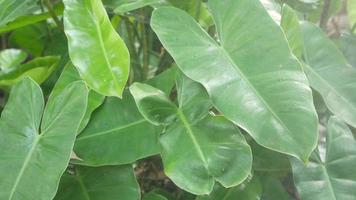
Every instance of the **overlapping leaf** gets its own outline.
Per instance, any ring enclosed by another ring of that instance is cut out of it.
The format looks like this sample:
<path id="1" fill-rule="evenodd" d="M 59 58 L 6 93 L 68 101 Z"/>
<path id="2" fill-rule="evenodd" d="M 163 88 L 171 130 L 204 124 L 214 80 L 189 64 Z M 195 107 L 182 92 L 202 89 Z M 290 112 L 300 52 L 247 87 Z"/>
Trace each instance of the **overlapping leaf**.
<path id="1" fill-rule="evenodd" d="M 204 85 L 208 92 L 215 107 L 229 119 L 247 131 L 260 144 L 274 150 L 295 156 L 306 161 L 316 144 L 317 132 L 317 116 L 313 105 L 311 92 L 306 78 L 302 71 L 299 63 L 291 53 L 284 35 L 276 23 L 272 20 L 258 0 L 209 0 L 208 5 L 212 13 L 218 33 L 218 41 L 214 41 L 189 15 L 178 9 L 167 7 L 158 9 L 153 13 L 151 25 L 165 47 L 173 57 L 181 70 L 188 76 Z"/>
<path id="2" fill-rule="evenodd" d="M 177 84 L 179 107 L 177 107 L 160 91 L 148 85 L 137 83 L 133 84 L 130 89 L 141 113 L 156 124 L 160 123 L 168 126 L 165 134 L 160 137 L 161 153 L 165 172 L 173 182 L 183 189 L 195 194 L 207 194 L 211 192 L 213 188 L 215 180 L 219 182 L 225 187 L 231 187 L 240 183 L 247 177 L 250 172 L 252 159 L 250 148 L 241 134 L 238 128 L 221 116 L 212 116 L 208 115 L 208 110 L 210 106 L 210 102 L 206 93 L 202 86 L 186 77 L 180 77 Z"/>
<path id="3" fill-rule="evenodd" d="M 12 67 L 5 68 L 5 69 L 0 71 L 0 85 L 9 86 L 13 85 L 26 76 L 29 76 L 39 84 L 40 84 L 47 79 L 50 74 L 55 70 L 59 61 L 59 57 L 55 56 L 48 56 L 44 57 L 40 57 L 32 60 L 24 64 L 16 65 Z"/>
<path id="4" fill-rule="evenodd" d="M 304 66 L 304 70 L 306 73 L 312 87 L 321 94 L 327 106 L 336 116 L 352 126 L 356 127 L 356 69 L 349 64 L 333 42 L 316 26 L 308 22 L 303 22 L 301 25 L 303 35 L 304 47 L 304 51 L 303 53 L 306 64 Z"/>
<path id="5" fill-rule="evenodd" d="M 1 27 L 21 16 L 28 14 L 34 11 L 34 9 L 38 6 L 36 5 L 37 1 L 38 0 L 4 0 L 0 1 L 0 27 Z"/>
<path id="6" fill-rule="evenodd" d="M 71 150 L 73 146 L 77 129 L 85 111 L 87 96 L 87 90 L 84 82 L 76 82 L 70 85 L 59 95 L 55 98 L 51 96 L 48 101 L 45 109 L 43 112 L 44 99 L 40 88 L 32 79 L 26 78 L 15 85 L 11 92 L 10 97 L 2 113 L 0 121 L 0 189 L 0 199 L 18 200 L 29 199 L 47 200 L 53 198 L 57 189 L 59 180 L 69 161 Z"/>
<path id="7" fill-rule="evenodd" d="M 87 83 L 90 88 L 103 95 L 108 96 L 114 96 L 121 97 L 123 91 L 128 78 L 129 68 L 129 53 L 123 41 L 112 26 L 105 10 L 100 0 L 64 0 L 65 7 L 64 14 L 64 26 L 68 41 L 69 53 L 71 60 L 83 79 Z"/>
<path id="8" fill-rule="evenodd" d="M 114 97 L 107 98 L 103 105 L 93 114 L 88 125 L 78 137 L 75 144 L 74 150 L 78 157 L 82 159 L 82 161 L 77 163 L 84 165 L 89 165 L 93 166 L 104 165 L 125 164 L 134 162 L 138 159 L 159 153 L 158 136 L 161 131 L 161 127 L 155 127 L 144 119 L 138 111 L 131 95 L 126 90 L 122 100 Z"/>
<path id="9" fill-rule="evenodd" d="M 333 200 L 353 200 L 356 196 L 356 147 L 356 142 L 349 128 L 339 119 L 334 117 L 330 118 L 327 126 L 326 147 L 326 153 L 325 158 L 318 154 L 318 150 L 315 153 L 314 159 L 306 166 L 302 163 L 296 160 L 292 160 L 293 176 L 299 193 L 302 200 L 328 199 Z"/>
<path id="10" fill-rule="evenodd" d="M 140 200 L 140 192 L 138 183 L 136 181 L 133 171 L 132 166 L 128 165 L 122 165 L 120 166 L 113 166 L 95 167 L 97 168 L 90 167 L 76 166 L 73 171 L 73 174 L 65 173 L 61 179 L 57 195 L 54 199 L 57 200 L 112 200 L 116 199 L 129 200 Z"/>

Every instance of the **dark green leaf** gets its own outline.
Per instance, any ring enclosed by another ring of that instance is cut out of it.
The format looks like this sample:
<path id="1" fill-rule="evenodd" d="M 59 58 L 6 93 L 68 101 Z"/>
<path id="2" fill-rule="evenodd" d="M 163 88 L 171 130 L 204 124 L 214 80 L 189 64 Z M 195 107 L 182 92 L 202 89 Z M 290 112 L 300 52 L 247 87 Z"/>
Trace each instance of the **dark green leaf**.
<path id="1" fill-rule="evenodd" d="M 112 200 L 116 199 L 121 200 L 140 200 L 140 191 L 138 183 L 136 181 L 133 171 L 132 166 L 128 165 L 122 165 L 120 166 L 108 166 L 92 168 L 94 167 L 75 166 L 73 174 L 64 174 L 61 180 L 57 194 L 54 200 Z"/>
<path id="2" fill-rule="evenodd" d="M 91 166 L 122 164 L 132 163 L 138 159 L 159 153 L 158 136 L 161 131 L 161 128 L 153 126 L 144 119 L 140 114 L 137 109 L 134 101 L 130 94 L 126 90 L 122 100 L 113 97 L 107 98 L 103 105 L 94 113 L 88 125 L 78 137 L 75 144 L 74 150 L 78 157 L 83 160 L 77 163 L 85 165 L 93 165 Z"/>
<path id="3" fill-rule="evenodd" d="M 15 85 L 11 92 L 9 100 L 2 113 L 0 124 L 0 188 L 0 199 L 19 200 L 29 199 L 44 200 L 52 199 L 57 189 L 60 177 L 67 166 L 76 135 L 76 131 L 83 116 L 86 108 L 87 90 L 84 82 L 76 82 L 70 85 L 59 95 L 55 98 L 50 97 L 43 114 L 44 100 L 40 87 L 33 81 L 26 77 L 24 80 Z"/>

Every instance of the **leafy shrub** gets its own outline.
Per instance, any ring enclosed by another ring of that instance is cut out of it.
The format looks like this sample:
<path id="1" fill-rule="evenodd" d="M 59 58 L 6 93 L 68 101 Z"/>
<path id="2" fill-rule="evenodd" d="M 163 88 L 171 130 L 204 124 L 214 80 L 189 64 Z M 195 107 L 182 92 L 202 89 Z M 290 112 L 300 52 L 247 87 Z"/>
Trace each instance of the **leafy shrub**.
<path id="1" fill-rule="evenodd" d="M 110 200 L 114 199 L 127 200 L 191 200 L 256 199 L 349 200 L 356 199 L 356 144 L 353 132 L 356 127 L 356 78 L 355 59 L 356 37 L 351 26 L 339 25 L 330 32 L 330 24 L 343 17 L 355 24 L 355 2 L 349 0 L 348 17 L 346 4 L 331 0 L 318 1 L 296 0 L 193 0 L 66 0 L 60 1 L 40 0 L 2 0 L 0 4 L 0 31 L 2 38 L 0 56 L 1 117 L 0 122 L 0 199 L 17 200 Z"/>

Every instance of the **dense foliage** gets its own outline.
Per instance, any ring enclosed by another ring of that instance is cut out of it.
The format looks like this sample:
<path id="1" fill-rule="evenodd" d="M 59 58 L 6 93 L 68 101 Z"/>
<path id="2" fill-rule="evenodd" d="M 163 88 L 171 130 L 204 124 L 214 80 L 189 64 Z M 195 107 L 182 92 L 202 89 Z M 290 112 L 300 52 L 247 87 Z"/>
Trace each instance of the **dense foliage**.
<path id="1" fill-rule="evenodd" d="M 0 0 L 0 32 L 1 36 L 0 67 L 0 199 L 5 200 L 204 200 L 282 200 L 286 199 L 319 200 L 356 200 L 356 36 L 353 32 L 356 27 L 356 1 L 350 0 L 110 0 Z"/>

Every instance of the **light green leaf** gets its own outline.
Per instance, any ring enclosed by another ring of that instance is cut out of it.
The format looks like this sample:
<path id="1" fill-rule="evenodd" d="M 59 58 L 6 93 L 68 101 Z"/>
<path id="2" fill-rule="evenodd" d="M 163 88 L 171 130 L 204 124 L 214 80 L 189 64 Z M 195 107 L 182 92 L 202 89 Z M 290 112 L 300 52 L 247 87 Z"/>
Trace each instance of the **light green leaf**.
<path id="1" fill-rule="evenodd" d="M 17 200 L 31 199 L 42 200 L 47 200 L 53 198 L 57 189 L 59 180 L 69 161 L 71 150 L 73 146 L 77 129 L 85 111 L 87 96 L 87 90 L 84 82 L 76 82 L 68 86 L 60 95 L 55 98 L 50 97 L 42 116 L 44 101 L 40 87 L 32 79 L 26 78 L 13 87 L 8 102 L 3 110 L 0 122 L 0 186 L 0 199 Z"/>
<path id="2" fill-rule="evenodd" d="M 27 15 L 19 17 L 13 21 L 12 21 L 5 25 L 7 26 L 1 26 L 0 29 L 0 34 L 8 32 L 18 28 L 33 24 L 39 22 L 43 21 L 52 17 L 50 13 L 51 12 L 42 12 L 44 13 L 37 14 Z M 53 10 L 56 15 L 61 15 L 63 12 L 64 7 L 62 3 L 60 3 L 55 5 Z"/>
<path id="3" fill-rule="evenodd" d="M 167 4 L 166 0 L 126 0 L 122 2 L 121 3 L 121 4 L 118 3 L 119 6 L 114 9 L 114 12 L 117 14 L 124 14 L 124 13 L 150 5 L 161 4 Z"/>
<path id="4" fill-rule="evenodd" d="M 108 96 L 114 96 L 121 97 L 128 77 L 129 69 L 129 61 L 130 59 L 128 50 L 123 41 L 112 26 L 105 10 L 100 0 L 64 0 L 65 7 L 64 14 L 64 26 L 68 41 L 69 54 L 72 62 L 78 70 L 80 75 L 90 88 L 103 95 Z"/>
<path id="5" fill-rule="evenodd" d="M 344 34 L 337 40 L 339 48 L 343 53 L 348 62 L 355 68 L 356 68 L 356 58 L 355 54 L 356 50 L 356 35 L 354 34 Z"/>
<path id="6" fill-rule="evenodd" d="M 176 119 L 177 108 L 175 104 L 171 102 L 164 92 L 145 84 L 139 83 L 135 83 L 130 86 L 130 91 L 135 101 L 139 111 L 148 121 L 155 125 L 167 125 Z"/>
<path id="7" fill-rule="evenodd" d="M 115 97 L 107 98 L 103 105 L 97 109 L 92 116 L 88 125 L 78 137 L 75 144 L 74 150 L 77 156 L 83 160 L 81 161 L 75 161 L 82 165 L 91 165 L 91 166 L 124 164 L 131 163 L 142 158 L 159 153 L 158 136 L 161 131 L 161 128 L 153 126 L 142 117 L 137 109 L 134 101 L 131 95 L 126 91 L 123 96 L 124 98 L 121 100 Z"/>
<path id="8" fill-rule="evenodd" d="M 314 200 L 318 199 L 333 200 L 353 200 L 356 196 L 356 147 L 356 143 L 350 130 L 341 120 L 334 117 L 330 117 L 327 127 L 326 146 L 326 153 L 325 158 L 318 155 L 319 157 L 313 160 L 306 166 L 295 159 L 291 160 L 293 171 L 294 180 L 299 193 L 302 200 Z"/>
<path id="9" fill-rule="evenodd" d="M 333 112 L 336 116 L 352 126 L 356 127 L 356 69 L 349 64 L 333 42 L 316 26 L 308 22 L 303 22 L 301 26 L 304 42 L 304 51 L 303 53 L 306 64 L 304 69 L 311 85 L 314 89 L 320 93 L 323 98 L 325 103 L 331 112 Z"/>
<path id="10" fill-rule="evenodd" d="M 0 27 L 1 27 L 21 16 L 23 16 L 32 12 L 36 9 L 37 5 L 36 6 L 37 0 L 3 0 L 1 1 L 0 2 Z"/>
<path id="11" fill-rule="evenodd" d="M 351 25 L 356 24 L 356 1 L 350 0 L 348 0 L 347 3 L 347 11 L 349 19 L 351 23 Z"/>
<path id="12" fill-rule="evenodd" d="M 231 188 L 225 188 L 220 185 L 216 184 L 212 193 L 211 194 L 197 197 L 196 200 L 249 200 L 256 200 L 261 198 L 262 190 L 262 188 L 259 179 L 255 177 L 254 176 L 252 180 L 246 180 L 245 182 L 238 186 Z"/>
<path id="13" fill-rule="evenodd" d="M 76 81 L 81 80 L 82 80 L 80 77 L 78 72 L 73 65 L 69 62 L 64 68 L 62 72 L 62 73 L 57 81 L 55 86 L 52 90 L 52 95 L 55 96 L 62 92 L 65 88 L 68 85 Z M 105 98 L 106 97 L 99 94 L 92 90 L 89 90 L 88 96 L 88 100 L 86 112 L 81 122 L 79 127 L 78 132 L 79 133 L 83 130 L 89 121 L 91 116 L 92 112 L 100 106 L 103 102 Z"/>
<path id="14" fill-rule="evenodd" d="M 219 38 L 215 41 L 187 14 L 180 10 L 174 8 L 166 7 L 155 10 L 152 16 L 151 26 L 158 36 L 162 43 L 175 60 L 179 67 L 187 76 L 200 83 L 206 88 L 212 100 L 213 104 L 224 116 L 244 129 L 260 144 L 268 148 L 297 157 L 303 160 L 307 160 L 311 152 L 315 148 L 317 140 L 317 116 L 313 104 L 311 90 L 298 62 L 291 52 L 284 35 L 277 24 L 273 21 L 258 0 L 209 0 L 208 5 L 215 21 Z"/>
<path id="15" fill-rule="evenodd" d="M 19 81 L 24 77 L 29 76 L 39 84 L 40 84 L 45 81 L 48 77 L 56 68 L 59 61 L 59 57 L 55 56 L 47 56 L 45 57 L 40 57 L 32 60 L 24 64 L 19 65 L 16 67 L 12 68 L 8 68 L 2 71 L 0 71 L 0 85 L 3 86 L 10 86 L 15 84 Z"/>
<path id="16" fill-rule="evenodd" d="M 121 200 L 140 200 L 140 191 L 138 183 L 136 181 L 133 171 L 132 166 L 128 165 L 122 165 L 120 166 L 108 166 L 92 168 L 94 167 L 75 166 L 72 174 L 66 173 L 62 177 L 57 194 L 54 200 L 112 200 L 116 199 Z"/>
<path id="17" fill-rule="evenodd" d="M 301 31 L 299 24 L 299 20 L 297 15 L 291 7 L 290 7 L 286 4 L 284 4 L 282 10 L 282 15 L 281 24 L 280 24 L 283 30 L 284 31 L 288 41 L 291 49 L 295 56 L 299 59 L 301 59 L 302 55 L 302 47 L 303 49 Z"/>
<path id="18" fill-rule="evenodd" d="M 230 187 L 235 186 L 243 181 L 250 173 L 252 162 L 251 150 L 237 127 L 221 116 L 206 116 L 208 112 L 208 107 L 197 104 L 197 100 L 193 98 L 181 99 L 187 97 L 188 91 L 192 94 L 200 94 L 206 92 L 197 82 L 195 87 L 194 82 L 191 80 L 190 84 L 180 83 L 177 87 L 188 87 L 186 88 L 177 88 L 179 98 L 181 107 L 177 108 L 162 92 L 148 85 L 137 83 L 133 84 L 130 88 L 140 112 L 148 116 L 160 115 L 160 122 L 169 119 L 176 118 L 175 122 L 171 119 L 165 134 L 160 136 L 161 152 L 165 174 L 179 187 L 191 193 L 199 195 L 211 193 L 216 179 L 219 182 L 225 187 Z M 199 105 L 201 109 L 205 107 L 205 116 L 198 112 L 193 115 L 199 117 L 200 120 L 188 118 L 185 113 L 187 109 L 183 107 L 194 109 L 193 105 Z M 197 97 L 205 105 L 205 100 L 199 95 L 191 97 Z M 160 111 L 164 113 L 161 116 Z"/>
<path id="19" fill-rule="evenodd" d="M 5 70 L 12 68 L 15 68 L 27 59 L 27 53 L 19 49 L 6 49 L 0 52 L 0 70 L 4 71 Z"/>

